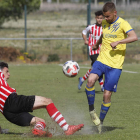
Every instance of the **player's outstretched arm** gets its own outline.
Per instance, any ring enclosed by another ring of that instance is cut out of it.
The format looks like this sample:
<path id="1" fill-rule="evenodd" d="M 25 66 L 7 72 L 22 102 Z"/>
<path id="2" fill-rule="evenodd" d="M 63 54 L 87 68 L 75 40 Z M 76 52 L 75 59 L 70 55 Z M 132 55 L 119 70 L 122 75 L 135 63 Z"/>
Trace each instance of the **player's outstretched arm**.
<path id="1" fill-rule="evenodd" d="M 102 34 L 97 42 L 93 47 L 93 50 L 95 50 L 99 48 L 99 46 L 102 42 L 103 34 Z"/>
<path id="2" fill-rule="evenodd" d="M 88 41 L 86 35 L 82 34 L 82 35 L 85 45 L 88 45 Z"/>
<path id="3" fill-rule="evenodd" d="M 89 26 L 82 31 L 82 35 L 85 45 L 88 45 L 87 32 L 88 34 L 90 30 L 90 26 Z"/>
<path id="4" fill-rule="evenodd" d="M 131 31 L 127 33 L 128 37 L 122 40 L 115 42 L 113 42 L 110 44 L 113 49 L 115 49 L 118 44 L 124 44 L 133 42 L 138 40 L 138 38 L 134 30 L 131 30 Z"/>

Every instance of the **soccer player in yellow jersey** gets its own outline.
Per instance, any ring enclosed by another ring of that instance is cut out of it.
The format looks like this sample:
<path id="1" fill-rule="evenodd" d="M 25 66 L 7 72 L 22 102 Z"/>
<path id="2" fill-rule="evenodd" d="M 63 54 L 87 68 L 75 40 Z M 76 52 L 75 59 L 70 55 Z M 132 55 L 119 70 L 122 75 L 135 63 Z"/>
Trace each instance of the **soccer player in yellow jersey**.
<path id="1" fill-rule="evenodd" d="M 93 105 L 93 110 L 89 110 L 90 115 L 93 122 L 97 127 L 99 131 L 99 133 L 101 133 L 103 121 L 111 105 L 111 98 L 112 92 L 116 92 L 117 88 L 117 84 L 119 80 L 121 73 L 124 60 L 126 47 L 126 43 L 130 43 L 135 41 L 138 40 L 137 36 L 134 31 L 133 29 L 128 22 L 121 18 L 117 16 L 117 13 L 115 5 L 113 2 L 108 2 L 104 5 L 102 10 L 105 18 L 102 22 L 103 33 L 100 38 L 97 42 L 93 47 L 93 49 L 98 49 L 100 43 L 101 44 L 102 43 L 100 52 L 98 57 L 93 66 L 88 79 L 86 87 L 86 91 L 88 102 L 89 105 Z M 94 85 L 95 83 L 99 78 L 103 73 L 105 75 L 104 88 L 103 101 L 101 106 L 100 117 L 98 118 L 94 108 L 95 90 Z"/>

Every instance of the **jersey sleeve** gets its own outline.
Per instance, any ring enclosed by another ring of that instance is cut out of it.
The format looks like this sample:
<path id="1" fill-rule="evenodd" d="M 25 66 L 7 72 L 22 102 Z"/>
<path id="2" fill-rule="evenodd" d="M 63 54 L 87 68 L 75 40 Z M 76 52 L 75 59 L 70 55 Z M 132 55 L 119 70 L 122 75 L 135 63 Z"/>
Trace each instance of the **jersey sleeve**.
<path id="1" fill-rule="evenodd" d="M 123 25 L 122 23 L 122 27 L 125 33 L 127 33 L 131 31 L 132 29 L 133 31 L 133 29 L 130 24 L 126 21 L 124 19 Z"/>
<path id="2" fill-rule="evenodd" d="M 88 35 L 87 34 L 90 30 L 90 26 L 89 26 L 83 30 L 82 32 L 84 35 Z"/>

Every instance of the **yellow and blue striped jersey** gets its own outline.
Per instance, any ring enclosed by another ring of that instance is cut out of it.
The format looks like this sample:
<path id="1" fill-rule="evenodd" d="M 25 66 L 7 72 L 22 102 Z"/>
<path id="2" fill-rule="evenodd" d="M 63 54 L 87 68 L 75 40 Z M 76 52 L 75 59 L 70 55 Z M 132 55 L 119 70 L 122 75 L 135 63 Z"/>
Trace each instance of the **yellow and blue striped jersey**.
<path id="1" fill-rule="evenodd" d="M 102 22 L 103 33 L 102 44 L 99 56 L 98 55 L 97 61 L 99 61 L 106 65 L 107 65 L 113 68 L 122 69 L 123 64 L 125 56 L 126 44 L 121 44 L 117 45 L 115 50 L 114 51 L 110 45 L 110 43 L 122 40 L 126 38 L 129 31 L 133 30 L 129 23 L 123 19 L 119 17 L 117 17 L 117 18 L 114 22 L 110 24 L 105 20 L 102 21 Z"/>

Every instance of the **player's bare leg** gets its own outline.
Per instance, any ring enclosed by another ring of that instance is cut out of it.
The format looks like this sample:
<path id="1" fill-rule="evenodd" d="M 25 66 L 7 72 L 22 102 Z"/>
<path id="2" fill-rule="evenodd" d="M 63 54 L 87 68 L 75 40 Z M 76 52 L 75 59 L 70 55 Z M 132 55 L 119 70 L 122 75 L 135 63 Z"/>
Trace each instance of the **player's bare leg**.
<path id="1" fill-rule="evenodd" d="M 66 135 L 71 135 L 75 133 L 75 132 L 79 130 L 84 126 L 83 124 L 77 125 L 68 125 L 66 121 L 62 115 L 57 109 L 51 99 L 45 98 L 46 97 L 37 96 L 35 97 L 35 101 L 34 105 L 33 110 L 35 109 L 42 108 L 46 108 L 47 111 L 51 118 L 62 128 Z M 41 130 L 44 131 L 44 129 L 46 126 L 45 122 L 42 118 L 42 120 L 39 118 L 35 118 L 32 123 L 34 123 L 39 126 L 41 125 Z M 38 129 L 38 127 L 35 127 L 35 129 Z M 44 135 L 43 133 L 42 135 Z M 34 122 L 35 121 L 37 122 Z"/>

